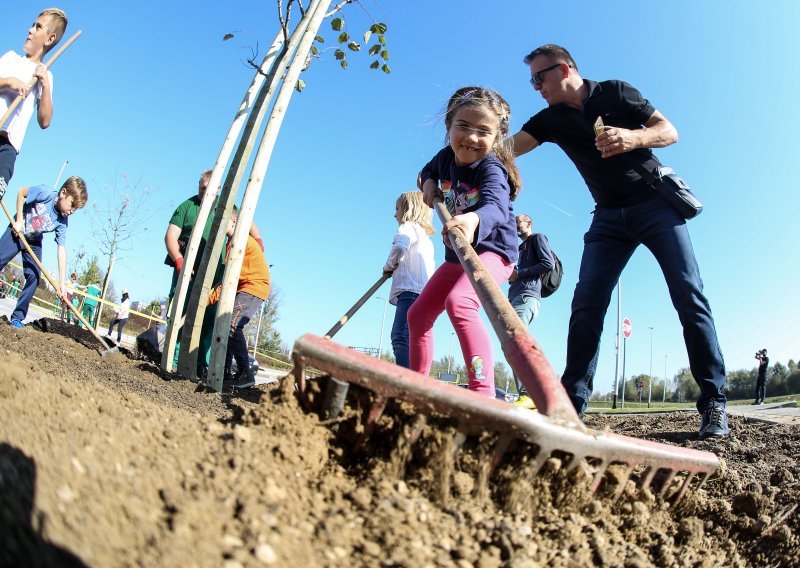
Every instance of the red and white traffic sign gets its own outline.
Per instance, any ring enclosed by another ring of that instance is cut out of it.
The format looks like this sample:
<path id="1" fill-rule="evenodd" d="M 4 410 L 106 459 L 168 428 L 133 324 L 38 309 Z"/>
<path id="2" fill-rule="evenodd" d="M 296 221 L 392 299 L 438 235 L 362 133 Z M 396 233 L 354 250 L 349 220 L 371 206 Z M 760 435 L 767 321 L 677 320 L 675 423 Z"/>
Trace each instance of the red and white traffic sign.
<path id="1" fill-rule="evenodd" d="M 632 331 L 632 325 L 630 319 L 626 317 L 623 319 L 622 326 L 622 330 L 624 338 L 627 339 L 631 337 Z"/>

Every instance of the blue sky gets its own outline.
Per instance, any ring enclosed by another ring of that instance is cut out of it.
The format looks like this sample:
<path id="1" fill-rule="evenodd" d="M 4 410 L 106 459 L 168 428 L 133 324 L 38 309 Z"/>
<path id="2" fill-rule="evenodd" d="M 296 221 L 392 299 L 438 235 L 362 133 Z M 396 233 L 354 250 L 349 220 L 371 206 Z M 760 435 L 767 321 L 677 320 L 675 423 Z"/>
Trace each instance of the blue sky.
<path id="1" fill-rule="evenodd" d="M 798 280 L 798 143 L 800 119 L 790 106 L 800 95 L 800 80 L 794 58 L 800 51 L 800 4 L 793 2 L 676 1 L 665 4 L 634 2 L 597 3 L 508 1 L 364 2 L 343 12 L 351 36 L 359 36 L 373 19 L 388 23 L 391 75 L 368 70 L 367 53 L 351 54 L 348 71 L 342 71 L 329 50 L 305 72 L 306 91 L 293 97 L 265 180 L 256 215 L 282 301 L 278 326 L 287 344 L 306 331 L 322 335 L 378 277 L 395 230 L 394 203 L 399 193 L 413 189 L 417 171 L 443 144 L 442 108 L 449 95 L 460 86 L 477 83 L 497 90 L 511 103 L 513 132 L 545 104 L 533 90 L 522 57 L 539 44 L 554 42 L 568 47 L 587 79 L 622 79 L 636 86 L 678 128 L 680 142 L 656 154 L 688 180 L 707 208 L 689 225 L 728 369 L 753 368 L 755 349 L 767 347 L 773 362 L 800 358 Z M 167 293 L 171 271 L 164 265 L 163 235 L 173 208 L 196 191 L 198 173 L 212 165 L 253 73 L 241 63 L 257 37 L 263 51 L 278 29 L 273 3 L 234 0 L 214 5 L 185 1 L 96 2 L 71 0 L 58 3 L 71 17 L 67 35 L 83 29 L 83 35 L 55 65 L 54 120 L 47 132 L 30 125 L 11 186 L 54 183 L 65 160 L 70 161 L 63 175 L 81 175 L 89 182 L 91 200 L 102 201 L 102 187 L 122 172 L 153 188 L 151 224 L 115 269 L 116 289 L 129 288 L 134 299 L 149 300 Z M 557 147 L 547 145 L 518 160 L 525 186 L 514 210 L 532 215 L 536 230 L 546 233 L 565 266 L 565 280 L 531 327 L 557 373 L 563 369 L 570 302 L 593 202 L 578 173 Z M 653 375 L 671 375 L 688 364 L 680 327 L 659 269 L 650 253 L 638 249 L 623 275 L 623 314 L 633 321 L 633 336 L 628 342 L 627 375 L 649 372 L 652 331 Z M 372 298 L 335 338 L 345 345 L 378 347 L 384 301 Z M 41 8 L 26 2 L 3 6 L 0 49 L 20 51 L 27 29 Z M 613 380 L 616 307 L 612 301 L 602 343 L 595 389 L 609 391 Z M 81 211 L 71 219 L 67 248 L 93 251 L 91 217 Z M 452 329 L 445 315 L 436 325 L 436 358 L 449 354 Z M 55 269 L 55 245 L 45 244 L 45 264 Z M 387 350 L 393 309 L 389 306 L 382 342 Z M 326 22 L 322 26 L 330 48 L 335 38 Z M 222 43 L 224 33 L 241 31 L 234 40 Z M 444 258 L 437 238 L 437 264 Z M 387 297 L 388 283 L 376 296 Z"/>

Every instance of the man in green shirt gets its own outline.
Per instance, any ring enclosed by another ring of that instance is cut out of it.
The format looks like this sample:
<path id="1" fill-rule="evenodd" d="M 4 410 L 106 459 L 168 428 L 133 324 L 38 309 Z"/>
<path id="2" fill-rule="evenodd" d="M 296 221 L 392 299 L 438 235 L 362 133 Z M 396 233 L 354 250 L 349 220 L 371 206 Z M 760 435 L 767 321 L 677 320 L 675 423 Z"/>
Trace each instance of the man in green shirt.
<path id="1" fill-rule="evenodd" d="M 198 193 L 185 201 L 178 206 L 171 217 L 165 237 L 165 242 L 167 253 L 165 264 L 174 268 L 169 295 L 170 302 L 174 295 L 180 271 L 183 266 L 183 256 L 193 228 L 196 222 L 202 201 L 209 183 L 212 171 L 208 170 L 201 175 L 198 185 Z M 216 305 L 206 308 L 200 340 L 200 355 L 198 359 L 198 376 L 208 365 L 209 355 L 213 331 L 213 326 L 216 313 Z M 203 255 L 204 248 L 209 238 L 214 214 L 213 210 L 206 223 L 192 272 L 193 275 Z M 224 261 L 221 255 L 212 285 L 212 288 L 221 282 L 224 271 Z M 263 253 L 264 245 L 257 227 L 254 222 L 250 229 L 250 235 L 260 244 Z M 175 362 L 178 357 L 180 342 L 178 341 L 175 352 Z M 191 280 L 187 293 L 187 299 L 191 294 L 193 280 Z"/>

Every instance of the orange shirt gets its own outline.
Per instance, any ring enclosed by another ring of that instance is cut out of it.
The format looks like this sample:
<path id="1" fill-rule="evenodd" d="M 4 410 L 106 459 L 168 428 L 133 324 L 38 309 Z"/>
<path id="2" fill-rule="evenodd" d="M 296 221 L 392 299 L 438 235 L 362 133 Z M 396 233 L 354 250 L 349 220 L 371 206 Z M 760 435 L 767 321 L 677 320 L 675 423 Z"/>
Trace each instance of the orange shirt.
<path id="1" fill-rule="evenodd" d="M 259 244 L 253 237 L 248 235 L 246 247 L 236 292 L 246 293 L 265 300 L 269 297 L 270 287 L 270 274 L 266 260 Z M 208 304 L 213 304 L 219 301 L 221 290 L 221 284 L 212 290 L 209 296 Z M 230 249 L 230 241 L 229 241 L 226 259 Z"/>

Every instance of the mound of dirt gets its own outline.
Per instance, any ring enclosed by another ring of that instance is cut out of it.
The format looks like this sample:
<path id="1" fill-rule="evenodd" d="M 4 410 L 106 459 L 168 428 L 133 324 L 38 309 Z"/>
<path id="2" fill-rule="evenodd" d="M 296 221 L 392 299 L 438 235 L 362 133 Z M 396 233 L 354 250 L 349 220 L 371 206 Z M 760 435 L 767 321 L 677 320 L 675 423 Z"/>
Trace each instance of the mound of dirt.
<path id="1" fill-rule="evenodd" d="M 46 333 L 30 327 L 19 332 L 0 325 L 2 364 L 0 373 L 0 565 L 177 566 L 465 566 L 525 568 L 539 566 L 792 566 L 800 556 L 800 450 L 797 427 L 752 423 L 732 416 L 732 435 L 725 440 L 697 441 L 697 415 L 588 416 L 589 427 L 715 452 L 725 462 L 719 473 L 674 508 L 628 481 L 617 504 L 610 503 L 615 477 L 595 496 L 586 489 L 587 470 L 579 468 L 567 479 L 552 459 L 540 475 L 531 475 L 524 450 L 514 452 L 488 476 L 490 437 L 469 439 L 461 451 L 452 452 L 455 433 L 446 420 L 431 420 L 420 429 L 417 417 L 400 403 L 388 409 L 379 429 L 358 452 L 344 434 L 347 415 L 324 426 L 316 415 L 304 413 L 290 390 L 264 387 L 218 395 L 189 380 L 171 380 L 152 365 L 120 355 L 102 358 L 89 332 L 50 321 Z"/>

